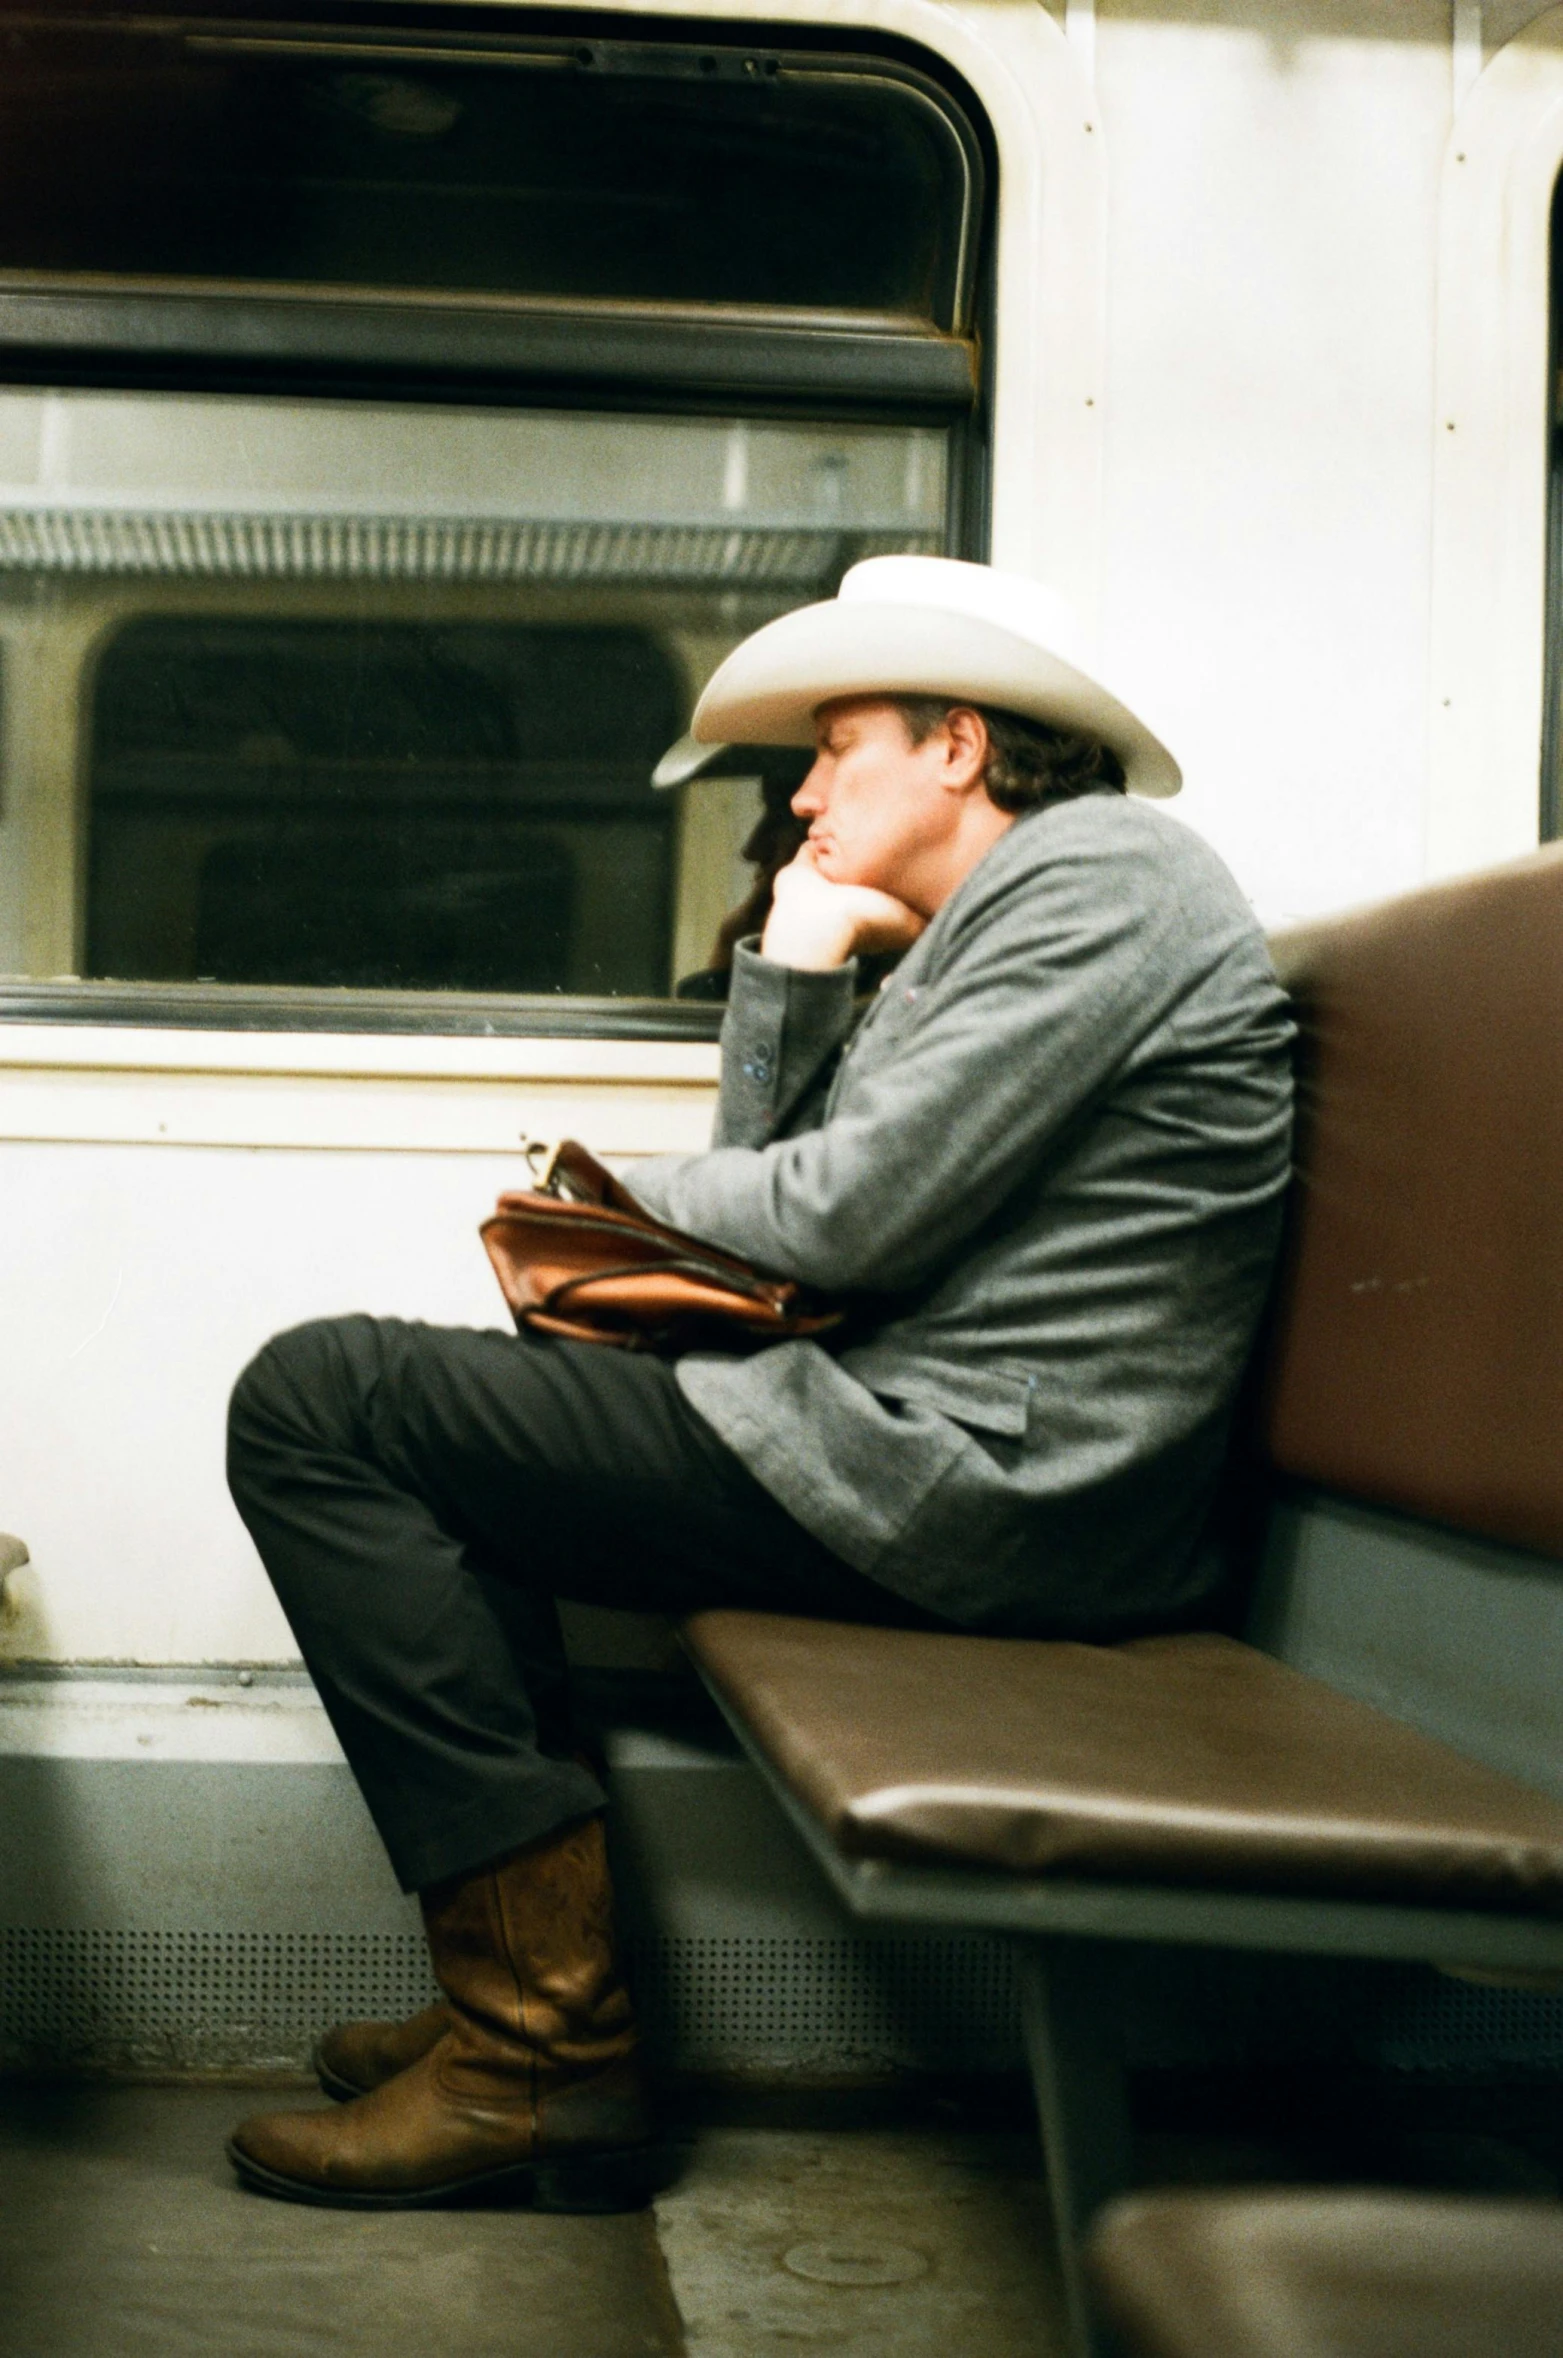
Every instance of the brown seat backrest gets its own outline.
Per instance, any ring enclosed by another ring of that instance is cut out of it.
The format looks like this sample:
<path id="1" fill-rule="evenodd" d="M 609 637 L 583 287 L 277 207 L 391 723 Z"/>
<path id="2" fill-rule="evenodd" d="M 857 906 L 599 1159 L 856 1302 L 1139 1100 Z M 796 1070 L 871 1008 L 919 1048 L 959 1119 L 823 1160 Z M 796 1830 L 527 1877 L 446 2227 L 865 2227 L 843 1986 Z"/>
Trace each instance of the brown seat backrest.
<path id="1" fill-rule="evenodd" d="M 1264 1438 L 1277 1468 L 1339 1493 L 1563 1559 L 1563 846 L 1504 867 L 1284 936 L 1273 946 L 1300 1016 L 1298 1187 L 1265 1388 Z"/>

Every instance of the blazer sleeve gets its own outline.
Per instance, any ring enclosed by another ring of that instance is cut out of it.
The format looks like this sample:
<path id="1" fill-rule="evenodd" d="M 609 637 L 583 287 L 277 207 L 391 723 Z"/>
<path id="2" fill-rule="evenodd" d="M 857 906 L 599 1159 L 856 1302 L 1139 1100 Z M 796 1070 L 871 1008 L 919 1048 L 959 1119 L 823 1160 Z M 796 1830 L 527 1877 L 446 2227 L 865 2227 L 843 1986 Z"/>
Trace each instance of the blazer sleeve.
<path id="1" fill-rule="evenodd" d="M 719 1147 L 759 1147 L 821 1118 L 826 1090 L 841 1050 L 858 1020 L 855 959 L 841 968 L 815 972 L 794 969 L 764 958 L 752 942 L 743 942 L 735 950 L 729 1001 L 721 1035 L 722 1059 L 719 1105 L 713 1143 Z"/>
<path id="2" fill-rule="evenodd" d="M 630 1183 L 652 1210 L 681 1229 L 747 1257 L 766 1270 L 827 1290 L 891 1292 L 923 1285 L 980 1228 L 1071 1121 L 1141 1045 L 1193 981 L 1173 881 L 1145 857 L 1106 857 L 1087 849 L 986 885 L 975 876 L 938 959 L 915 989 L 891 987 L 890 1002 L 848 1057 L 823 1126 L 768 1143 L 723 1139 L 711 1153 L 642 1165 Z"/>

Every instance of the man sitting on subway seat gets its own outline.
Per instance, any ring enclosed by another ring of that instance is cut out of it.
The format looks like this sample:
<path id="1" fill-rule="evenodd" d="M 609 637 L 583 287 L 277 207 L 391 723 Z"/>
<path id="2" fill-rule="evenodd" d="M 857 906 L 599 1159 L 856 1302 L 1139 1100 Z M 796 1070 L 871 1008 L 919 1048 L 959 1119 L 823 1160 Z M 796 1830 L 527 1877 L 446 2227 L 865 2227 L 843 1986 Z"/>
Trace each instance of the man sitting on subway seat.
<path id="1" fill-rule="evenodd" d="M 423 2204 L 505 2193 L 549 2207 L 599 2209 L 643 2200 L 662 2168 L 645 2107 L 630 2004 L 614 1956 L 599 1785 L 573 1744 L 555 1598 L 676 1613 L 720 1605 L 921 1628 L 1105 1640 L 1199 1621 L 1220 1575 L 1209 1515 L 1232 1404 L 1271 1272 L 1289 1160 L 1289 1019 L 1252 911 L 1212 850 L 1144 799 L 1177 791 L 1179 770 L 1147 728 L 1073 657 L 1067 611 L 1039 585 L 971 564 L 917 557 L 871 559 L 848 572 L 836 598 L 768 623 L 717 669 L 692 723 L 700 740 L 817 746 L 795 804 L 809 838 L 778 879 L 762 938 L 736 948 L 713 1149 L 636 1165 L 634 1193 L 661 1220 L 850 1303 L 844 1336 L 669 1360 L 550 1337 L 341 1317 L 272 1341 L 239 1380 L 231 1410 L 230 1482 L 401 1882 L 419 1894 L 442 2001 L 403 2024 L 340 2025 L 319 2052 L 330 2108 L 250 2119 L 229 2147 L 243 2180 L 268 2193 L 331 2204 Z M 854 993 L 859 958 L 906 953 L 864 1015 Z"/>

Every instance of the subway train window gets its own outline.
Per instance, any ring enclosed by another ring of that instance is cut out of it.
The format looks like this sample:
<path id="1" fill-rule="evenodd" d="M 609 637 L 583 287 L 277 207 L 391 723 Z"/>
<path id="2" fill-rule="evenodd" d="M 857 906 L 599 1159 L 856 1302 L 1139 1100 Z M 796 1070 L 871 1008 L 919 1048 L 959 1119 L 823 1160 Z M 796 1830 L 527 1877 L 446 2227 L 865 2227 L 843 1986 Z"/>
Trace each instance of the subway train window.
<path id="1" fill-rule="evenodd" d="M 0 877 L 0 975 L 126 983 L 659 998 L 706 965 L 724 912 L 744 895 L 742 849 L 760 809 L 755 779 L 714 775 L 656 794 L 650 776 L 717 660 L 760 621 L 832 590 L 844 567 L 867 553 L 944 547 L 949 435 L 941 427 L 638 415 L 80 389 L 0 392 Z"/>
<path id="2" fill-rule="evenodd" d="M 833 307 L 917 315 L 950 329 L 968 308 L 976 158 L 959 120 L 915 72 L 788 51 L 533 33 L 515 23 L 450 30 L 426 53 L 381 31 L 268 22 L 261 7 L 247 25 L 7 11 L 0 95 L 0 273 L 97 274 L 184 286 L 203 281 L 305 288 L 457 289 L 506 296 Z"/>
<path id="3" fill-rule="evenodd" d="M 992 161 L 967 94 L 918 50 L 824 51 L 812 30 L 602 22 L 517 11 L 355 6 L 306 23 L 265 0 L 203 16 L 0 4 L 0 1014 L 115 1008 L 220 1022 L 223 993 L 285 991 L 246 1021 L 314 1020 L 297 993 L 405 994 L 383 1021 L 491 1021 L 455 997 L 657 1002 L 721 989 L 728 915 L 753 892 L 765 787 L 738 764 L 654 793 L 650 776 L 722 654 L 763 620 L 831 593 L 851 562 L 882 551 L 982 553 L 986 499 L 983 336 Z M 689 1009 L 645 1021 L 695 1031 L 709 1020 Z M 539 1019 L 570 1029 L 597 1019 L 581 1005 Z"/>

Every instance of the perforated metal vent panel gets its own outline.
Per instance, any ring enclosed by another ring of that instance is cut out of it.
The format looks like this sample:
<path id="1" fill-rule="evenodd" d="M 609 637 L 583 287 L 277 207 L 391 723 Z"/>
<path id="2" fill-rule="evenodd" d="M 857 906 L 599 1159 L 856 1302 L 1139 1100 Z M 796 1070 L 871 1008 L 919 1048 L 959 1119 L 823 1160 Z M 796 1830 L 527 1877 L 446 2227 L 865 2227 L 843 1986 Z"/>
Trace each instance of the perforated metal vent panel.
<path id="1" fill-rule="evenodd" d="M 322 2027 L 348 2016 L 400 2017 L 436 1994 L 418 1935 L 0 1927 L 0 2068 L 186 2071 L 302 2069 Z M 1021 2052 L 1013 1955 L 1003 1943 L 975 1937 L 713 1937 L 646 1937 L 630 1943 L 627 1960 L 644 2026 L 660 2055 L 684 2068 L 842 2073 L 901 2068 L 980 2071 L 1017 2065 Z M 1563 2075 L 1563 1995 L 1470 1986 L 1414 1967 L 1366 1969 L 1320 1960 L 1243 1960 L 1192 1952 L 1143 1958 L 1146 1989 L 1125 1988 L 1130 2054 L 1140 2064 L 1213 2061 L 1238 2055 L 1340 2057 L 1407 2071 L 1511 2071 L 1552 2080 Z"/>
<path id="2" fill-rule="evenodd" d="M 842 542 L 835 530 L 566 521 L 58 510 L 0 511 L 0 569 L 78 573 L 257 578 L 614 581 L 624 580 L 804 587 L 819 583 L 840 559 Z M 911 531 L 854 534 L 851 554 L 937 553 L 943 542 L 935 535 Z"/>
<path id="3" fill-rule="evenodd" d="M 0 1929 L 0 2065 L 34 2067 L 194 2070 L 302 2068 L 322 2027 L 347 2016 L 397 2017 L 437 1995 L 417 1936 Z M 1015 1984 L 1009 1953 L 994 1941 L 910 1937 L 885 1941 L 803 1938 L 686 1938 L 632 1942 L 627 1960 L 645 2027 L 661 2053 L 688 2067 L 1000 2067 L 1018 2057 Z"/>
<path id="4" fill-rule="evenodd" d="M 784 2063 L 796 2069 L 897 2065 L 926 2068 L 1002 2069 L 1020 2058 L 1017 1980 L 1010 1950 L 995 1940 L 976 1937 L 909 1936 L 875 1939 L 787 1937 L 669 1938 L 638 1943 L 632 1959 L 642 2014 L 665 2048 L 690 2068 Z"/>
<path id="5" fill-rule="evenodd" d="M 1485 1987 L 1407 1969 L 1390 1999 L 1382 2002 L 1358 2032 L 1357 2050 L 1372 2052 L 1391 2068 L 1450 2071 L 1512 2069 L 1550 2078 L 1563 2074 L 1563 1993 Z"/>
<path id="6" fill-rule="evenodd" d="M 423 1943 L 417 1936 L 0 1928 L 0 2062 L 13 2066 L 193 2070 L 292 2068 L 304 2065 L 320 2029 L 345 2015 L 398 2016 L 425 2004 L 434 1993 Z"/>
<path id="7" fill-rule="evenodd" d="M 1563 2075 L 1563 1993 L 1494 1987 L 1457 1980 L 1419 1964 L 1367 1964 L 1352 1960 L 1192 1950 L 1144 1951 L 1130 1966 L 1124 1986 L 1130 2056 L 1136 2064 L 1182 2066 L 1247 2061 L 1294 2064 L 1304 2059 L 1416 2073 L 1512 2075 L 1551 2080 Z"/>

